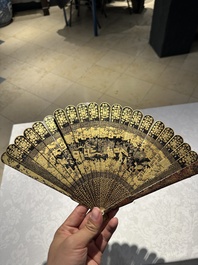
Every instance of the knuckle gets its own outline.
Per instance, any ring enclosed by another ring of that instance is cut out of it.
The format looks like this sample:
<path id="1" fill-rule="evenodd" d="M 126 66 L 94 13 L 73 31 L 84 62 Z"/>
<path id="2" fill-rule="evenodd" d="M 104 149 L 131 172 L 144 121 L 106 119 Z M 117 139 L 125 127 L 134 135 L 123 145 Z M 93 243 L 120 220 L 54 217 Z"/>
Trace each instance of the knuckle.
<path id="1" fill-rule="evenodd" d="M 98 231 L 98 229 L 92 222 L 88 221 L 85 226 L 87 230 L 89 230 L 91 233 L 96 234 Z"/>

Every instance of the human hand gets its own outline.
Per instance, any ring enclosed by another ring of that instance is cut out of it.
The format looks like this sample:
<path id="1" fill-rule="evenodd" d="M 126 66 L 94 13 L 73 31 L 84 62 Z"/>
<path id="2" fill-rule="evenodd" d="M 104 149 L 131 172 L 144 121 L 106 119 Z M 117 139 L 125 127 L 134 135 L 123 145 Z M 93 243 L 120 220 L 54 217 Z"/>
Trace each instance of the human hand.
<path id="1" fill-rule="evenodd" d="M 47 265 L 99 265 L 101 262 L 102 254 L 104 250 L 107 245 L 109 240 L 116 229 L 118 224 L 118 219 L 114 217 L 118 209 L 112 211 L 108 213 L 108 217 L 103 223 L 103 217 L 101 212 L 99 208 L 95 207 L 91 212 L 87 213 L 88 209 L 84 206 L 78 205 L 66 220 L 60 227 L 55 234 L 54 238 L 49 249 Z"/>

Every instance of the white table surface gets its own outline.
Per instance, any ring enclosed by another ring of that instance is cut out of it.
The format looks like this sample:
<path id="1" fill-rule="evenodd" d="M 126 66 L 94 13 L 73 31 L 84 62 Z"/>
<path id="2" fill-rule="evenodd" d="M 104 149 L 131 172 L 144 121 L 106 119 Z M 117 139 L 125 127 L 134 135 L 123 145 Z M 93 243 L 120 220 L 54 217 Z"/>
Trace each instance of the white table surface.
<path id="1" fill-rule="evenodd" d="M 163 260 L 166 262 L 193 259 L 198 258 L 198 175 L 190 178 L 163 189 L 139 199 L 129 205 L 122 207 L 117 215 L 119 219 L 119 225 L 116 232 L 112 238 L 104 256 L 103 265 L 134 265 L 149 264 L 159 262 Z M 0 265 L 45 265 L 48 249 L 55 231 L 77 204 L 67 197 L 10 168 L 5 166 L 0 192 Z M 172 106 L 143 110 L 143 114 L 151 114 L 156 120 L 160 120 L 174 129 L 175 133 L 179 134 L 191 145 L 192 149 L 198 152 L 198 103 Z M 18 124 L 13 126 L 10 143 L 12 143 L 15 137 L 21 134 L 30 124 Z"/>

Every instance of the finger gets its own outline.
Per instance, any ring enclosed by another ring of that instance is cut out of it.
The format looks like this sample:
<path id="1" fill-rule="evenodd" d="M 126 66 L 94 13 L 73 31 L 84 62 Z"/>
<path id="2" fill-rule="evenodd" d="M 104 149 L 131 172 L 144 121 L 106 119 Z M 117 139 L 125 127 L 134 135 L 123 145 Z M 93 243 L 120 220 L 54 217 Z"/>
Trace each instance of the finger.
<path id="1" fill-rule="evenodd" d="M 110 219 L 116 215 L 119 210 L 119 208 L 117 208 L 112 210 L 107 214 L 109 219 Z"/>
<path id="2" fill-rule="evenodd" d="M 91 261 L 93 261 L 96 263 L 94 264 L 99 264 L 101 263 L 102 253 L 98 248 L 93 240 L 89 243 L 88 247 L 88 251 L 87 255 L 88 259 L 87 258 L 87 263 L 88 265 L 90 260 L 90 265 L 91 265 Z"/>
<path id="3" fill-rule="evenodd" d="M 101 228 L 103 221 L 102 213 L 101 212 L 99 208 L 96 207 L 95 206 L 89 216 L 89 218 L 83 228 L 81 228 L 78 232 L 74 234 L 71 237 L 67 238 L 71 241 L 70 244 L 74 244 L 76 248 L 82 248 L 86 247 L 91 240 L 98 234 Z"/>
<path id="4" fill-rule="evenodd" d="M 106 226 L 104 230 L 102 232 L 95 240 L 95 242 L 93 241 L 89 244 L 88 253 L 88 257 L 89 255 L 90 259 L 95 261 L 97 263 L 95 264 L 100 264 L 101 258 L 104 251 L 110 239 L 117 227 L 118 223 L 118 219 L 116 218 L 112 218 Z"/>
<path id="5" fill-rule="evenodd" d="M 105 227 L 96 240 L 96 245 L 99 250 L 103 253 L 103 252 L 105 249 L 109 241 L 116 229 L 118 225 L 118 219 L 115 217 L 113 217 L 106 225 Z"/>
<path id="6" fill-rule="evenodd" d="M 120 208 L 115 208 L 117 209 L 111 210 L 107 215 L 106 213 L 103 217 L 103 223 L 101 228 L 101 232 L 105 226 L 106 226 L 110 219 L 114 217 L 115 216 L 119 209 Z M 80 229 L 84 227 L 90 217 L 91 212 L 89 212 L 84 219 L 81 224 L 79 228 L 80 228 Z"/>
<path id="7" fill-rule="evenodd" d="M 75 227 L 79 227 L 79 226 L 84 219 L 88 210 L 85 206 L 79 205 L 73 210 L 73 211 L 62 225 L 62 227 L 67 226 Z"/>
<path id="8" fill-rule="evenodd" d="M 115 209 L 110 211 L 109 213 L 105 214 L 105 216 L 103 218 L 103 224 L 101 228 L 101 231 L 104 229 L 109 222 L 116 214 L 119 210 L 119 208 L 117 208 Z"/>
<path id="9" fill-rule="evenodd" d="M 81 223 L 79 227 L 79 229 L 82 229 L 87 223 L 90 217 L 91 213 L 91 211 L 90 211 L 88 212 L 87 212 L 85 217 Z"/>

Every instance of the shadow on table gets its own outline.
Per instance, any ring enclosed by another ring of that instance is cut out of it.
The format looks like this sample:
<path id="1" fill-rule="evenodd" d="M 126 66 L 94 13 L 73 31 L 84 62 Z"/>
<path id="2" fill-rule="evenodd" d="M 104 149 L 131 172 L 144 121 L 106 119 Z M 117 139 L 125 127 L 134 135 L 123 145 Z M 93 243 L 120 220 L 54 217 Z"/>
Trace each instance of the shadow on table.
<path id="1" fill-rule="evenodd" d="M 153 264 L 164 265 L 198 265 L 198 258 L 196 259 L 178 261 L 170 262 L 165 262 L 165 259 L 158 257 L 156 253 L 152 252 L 150 252 L 145 248 L 140 249 L 135 245 L 129 246 L 131 245 L 125 244 L 121 245 L 117 243 L 108 246 L 105 251 L 103 255 L 102 264 L 100 265 L 121 265 L 119 264 L 126 265 L 149 265 Z"/>
<path id="2" fill-rule="evenodd" d="M 158 255 L 152 252 L 150 254 L 147 249 L 144 248 L 140 249 L 135 245 L 129 246 L 131 245 L 125 244 L 121 245 L 117 243 L 113 243 L 115 244 L 110 245 L 105 251 L 103 255 L 102 264 L 100 265 L 121 265 L 119 264 L 126 265 L 136 265 L 151 264 L 155 264 L 159 263 L 163 264 L 165 262 L 163 258 L 160 258 L 156 256 Z"/>
<path id="3" fill-rule="evenodd" d="M 140 249 L 135 245 L 129 246 L 128 244 L 124 244 L 122 245 L 118 243 L 114 243 L 114 244 L 108 246 L 103 254 L 101 265 L 138 265 L 155 264 L 157 263 L 164 264 L 164 259 L 162 258 L 158 258 L 156 254 L 152 252 L 153 253 L 149 253 L 147 249 L 144 248 Z M 46 262 L 41 265 L 47 265 L 47 263 Z"/>
<path id="4" fill-rule="evenodd" d="M 118 243 L 114 243 L 114 244 L 108 246 L 103 254 L 101 265 L 149 265 L 153 264 L 164 265 L 197 265 L 198 263 L 198 257 L 197 259 L 185 260 L 181 261 L 167 262 L 162 258 L 158 257 L 156 253 L 152 252 L 150 252 L 145 248 L 140 249 L 135 245 L 122 244 L 122 245 Z M 45 262 L 41 265 L 47 265 L 47 262 Z"/>

